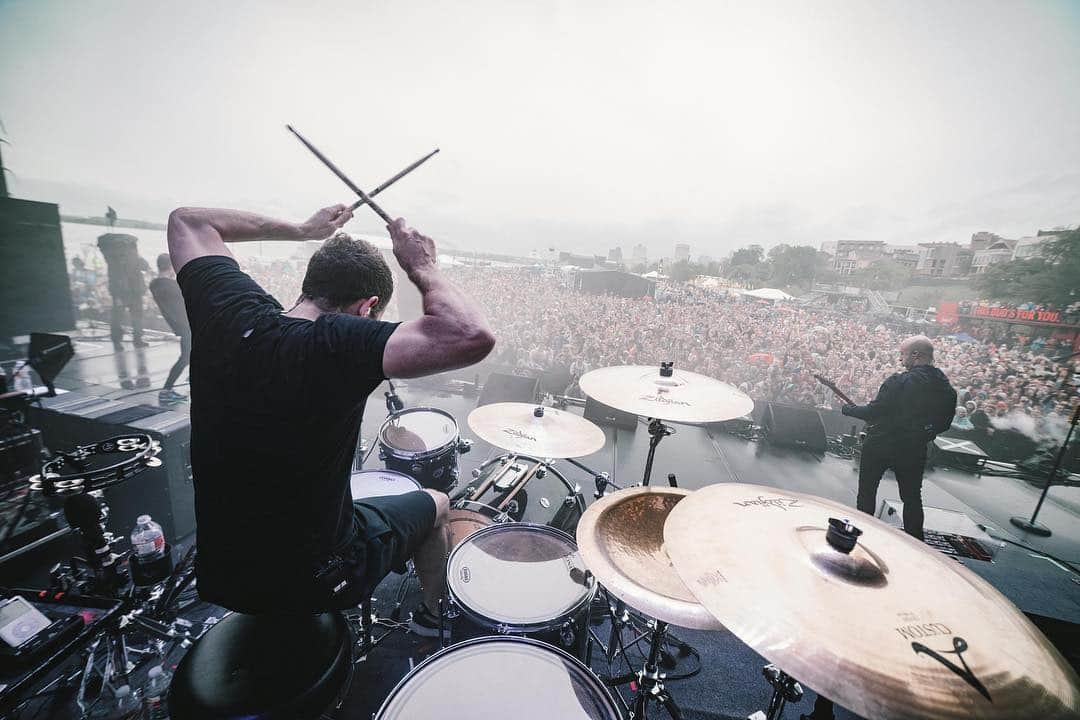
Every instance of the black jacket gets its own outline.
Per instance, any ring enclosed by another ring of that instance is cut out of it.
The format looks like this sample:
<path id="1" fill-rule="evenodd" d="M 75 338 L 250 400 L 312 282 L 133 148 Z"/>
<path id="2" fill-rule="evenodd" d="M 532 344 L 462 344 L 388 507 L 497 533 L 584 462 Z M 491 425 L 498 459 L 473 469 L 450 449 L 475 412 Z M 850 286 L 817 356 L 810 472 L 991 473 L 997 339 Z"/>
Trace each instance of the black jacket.
<path id="1" fill-rule="evenodd" d="M 867 423 L 866 430 L 868 439 L 887 440 L 900 445 L 923 445 L 951 426 L 957 403 L 957 395 L 944 374 L 935 366 L 919 365 L 908 371 L 892 375 L 882 384 L 875 399 L 865 405 L 845 405 L 842 409 L 843 414 L 862 419 Z"/>

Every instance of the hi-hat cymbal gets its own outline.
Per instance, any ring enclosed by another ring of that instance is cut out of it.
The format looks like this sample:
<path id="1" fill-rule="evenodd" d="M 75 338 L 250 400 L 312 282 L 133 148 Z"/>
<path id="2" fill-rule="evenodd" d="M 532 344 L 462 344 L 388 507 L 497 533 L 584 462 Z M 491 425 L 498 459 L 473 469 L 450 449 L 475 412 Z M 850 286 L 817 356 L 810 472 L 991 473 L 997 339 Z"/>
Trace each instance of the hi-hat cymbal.
<path id="1" fill-rule="evenodd" d="M 680 577 L 702 605 L 745 643 L 799 681 L 864 717 L 904 719 L 1015 718 L 1059 718 L 1080 716 L 1080 692 L 1077 675 L 1045 637 L 1001 593 L 959 563 L 878 520 L 822 498 L 756 485 L 723 483 L 693 492 L 672 510 L 664 527 L 665 546 Z M 842 533 L 829 533 L 829 518 L 849 518 L 861 532 L 850 552 L 844 553 Z"/>
<path id="2" fill-rule="evenodd" d="M 680 423 L 695 423 L 718 422 L 744 416 L 753 410 L 753 402 L 750 397 L 728 384 L 707 376 L 674 368 L 670 377 L 664 377 L 658 366 L 615 366 L 590 371 L 580 378 L 579 385 L 586 395 L 606 405 L 635 415 Z"/>
<path id="3" fill-rule="evenodd" d="M 694 597 L 676 573 L 663 548 L 663 529 L 668 512 L 690 492 L 679 488 L 656 487 L 637 487 L 625 489 L 604 497 L 591 505 L 582 516 L 577 527 L 577 543 L 579 552 L 586 566 L 609 591 L 629 605 L 650 616 L 677 626 L 698 629 L 721 629 L 721 625 Z"/>
<path id="4" fill-rule="evenodd" d="M 514 453 L 520 453 L 543 458 L 568 458 L 586 456 L 599 450 L 604 446 L 605 436 L 602 430 L 592 422 L 574 414 L 549 407 L 542 407 L 534 404 L 509 402 L 484 405 L 473 410 L 468 417 L 469 427 L 482 439 L 490 444 Z"/>

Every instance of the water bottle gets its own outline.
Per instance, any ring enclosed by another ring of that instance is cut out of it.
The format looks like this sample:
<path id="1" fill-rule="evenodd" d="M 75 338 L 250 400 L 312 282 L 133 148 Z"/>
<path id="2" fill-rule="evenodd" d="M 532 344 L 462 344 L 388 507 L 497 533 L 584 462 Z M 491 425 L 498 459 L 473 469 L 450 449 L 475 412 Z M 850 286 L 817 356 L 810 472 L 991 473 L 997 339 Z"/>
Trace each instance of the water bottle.
<path id="1" fill-rule="evenodd" d="M 168 720 L 167 696 L 173 675 L 160 665 L 156 665 L 149 670 L 143 694 L 144 698 L 145 720 Z"/>
<path id="2" fill-rule="evenodd" d="M 27 362 L 21 361 L 15 368 L 13 376 L 13 390 L 17 392 L 21 392 L 29 394 L 33 394 L 34 390 L 34 384 L 30 372 L 30 368 Z"/>
<path id="3" fill-rule="evenodd" d="M 134 553 L 141 562 L 149 562 L 163 557 L 165 553 L 165 540 L 161 526 L 152 520 L 150 515 L 140 515 L 137 519 L 137 523 L 131 534 L 131 542 Z"/>
<path id="4" fill-rule="evenodd" d="M 114 700 L 112 711 L 108 716 L 110 720 L 141 720 L 143 713 L 138 691 L 133 691 L 129 684 L 125 684 L 114 690 Z"/>

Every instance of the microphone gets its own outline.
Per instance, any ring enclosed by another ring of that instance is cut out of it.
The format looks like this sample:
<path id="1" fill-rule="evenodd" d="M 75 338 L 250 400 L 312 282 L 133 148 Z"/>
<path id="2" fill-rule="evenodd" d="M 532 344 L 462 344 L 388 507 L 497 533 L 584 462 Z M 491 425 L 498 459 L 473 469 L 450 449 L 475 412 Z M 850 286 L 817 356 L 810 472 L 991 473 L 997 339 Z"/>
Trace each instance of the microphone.
<path id="1" fill-rule="evenodd" d="M 385 392 L 384 393 L 388 414 L 394 414 L 404 409 L 404 403 L 396 393 L 393 383 L 388 378 L 387 382 L 389 386 L 390 390 Z"/>
<path id="2" fill-rule="evenodd" d="M 88 493 L 68 497 L 64 504 L 64 515 L 69 525 L 80 532 L 87 550 L 87 560 L 94 569 L 108 569 L 115 563 L 111 547 L 104 534 L 102 522 L 102 508 L 98 499 Z"/>

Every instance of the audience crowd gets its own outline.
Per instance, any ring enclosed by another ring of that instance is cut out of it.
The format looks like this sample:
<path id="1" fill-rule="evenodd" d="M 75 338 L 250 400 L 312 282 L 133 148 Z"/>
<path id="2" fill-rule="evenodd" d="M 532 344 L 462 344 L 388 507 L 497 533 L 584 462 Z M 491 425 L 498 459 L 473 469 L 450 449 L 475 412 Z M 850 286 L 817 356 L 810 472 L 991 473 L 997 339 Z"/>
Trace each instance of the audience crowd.
<path id="1" fill-rule="evenodd" d="M 903 337 L 918 332 L 933 332 L 937 327 L 884 324 L 863 313 L 862 306 L 826 307 L 753 301 L 686 284 L 660 285 L 654 298 L 630 298 L 582 293 L 574 289 L 574 276 L 535 268 L 456 266 L 448 270 L 453 280 L 482 305 L 496 333 L 497 345 L 488 364 L 531 372 L 551 372 L 569 378 L 568 392 L 577 393 L 576 379 L 593 368 L 630 364 L 654 365 L 673 359 L 678 367 L 730 382 L 757 400 L 837 408 L 841 401 L 812 377 L 816 372 L 829 378 L 858 403 L 871 400 L 884 379 L 901 368 L 898 347 Z M 1072 351 L 1067 339 L 1007 334 L 1008 324 L 975 322 L 962 333 L 946 334 L 943 328 L 934 339 L 937 365 L 948 375 L 959 394 L 958 427 L 986 425 L 993 419 L 1022 414 L 1035 423 L 1069 414 L 1080 400 L 1074 374 L 1078 359 L 1061 359 Z M 298 297 L 306 263 L 298 259 L 241 257 L 242 267 L 288 309 Z M 110 303 L 104 269 L 76 257 L 72 262 L 72 292 L 81 317 L 106 320 Z M 148 326 L 158 310 L 146 295 Z"/>

